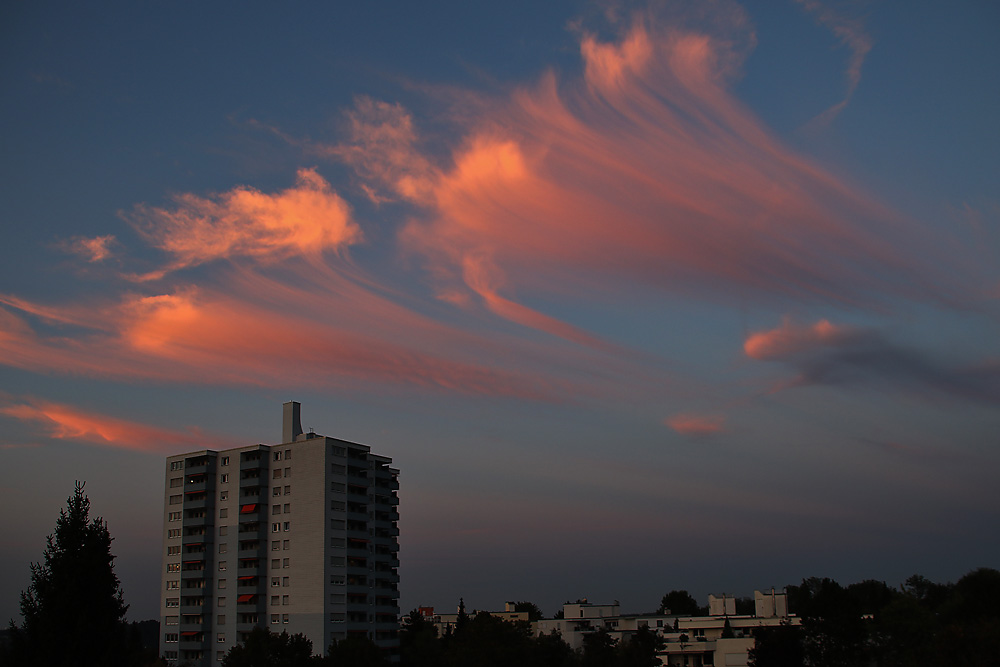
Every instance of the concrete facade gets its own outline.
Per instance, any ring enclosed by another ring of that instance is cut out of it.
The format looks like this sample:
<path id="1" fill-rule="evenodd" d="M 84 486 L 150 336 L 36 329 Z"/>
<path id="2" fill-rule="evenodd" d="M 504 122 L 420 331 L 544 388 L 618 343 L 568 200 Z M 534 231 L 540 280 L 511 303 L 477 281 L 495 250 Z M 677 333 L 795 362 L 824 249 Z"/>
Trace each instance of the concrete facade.
<path id="1" fill-rule="evenodd" d="M 391 459 L 371 453 L 368 446 L 301 431 L 298 402 L 284 404 L 282 445 L 255 445 L 222 451 L 202 450 L 166 458 L 161 604 L 161 653 L 171 665 L 217 665 L 225 653 L 258 625 L 276 632 L 303 633 L 312 641 L 315 655 L 324 653 L 333 640 L 345 639 L 349 633 L 364 633 L 395 656 L 398 651 L 398 470 L 390 467 Z"/>

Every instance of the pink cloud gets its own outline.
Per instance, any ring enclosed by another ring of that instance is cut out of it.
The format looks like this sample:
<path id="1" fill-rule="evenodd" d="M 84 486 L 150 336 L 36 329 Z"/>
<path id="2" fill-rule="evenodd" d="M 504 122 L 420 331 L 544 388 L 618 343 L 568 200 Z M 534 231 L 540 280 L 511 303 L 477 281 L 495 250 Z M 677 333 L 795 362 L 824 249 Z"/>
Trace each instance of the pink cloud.
<path id="1" fill-rule="evenodd" d="M 440 299 L 467 308 L 480 304 L 499 317 L 580 342 L 576 328 L 517 306 L 518 294 L 595 299 L 611 286 L 638 285 L 716 300 L 816 301 L 851 307 L 879 308 L 894 297 L 946 301 L 957 293 L 941 275 L 886 238 L 906 222 L 853 187 L 782 145 L 727 89 L 754 37 L 739 16 L 700 30 L 686 30 L 649 12 L 638 17 L 618 41 L 603 42 L 589 33 L 581 37 L 582 78 L 561 82 L 549 71 L 535 86 L 516 89 L 508 98 L 475 100 L 449 162 L 441 163 L 423 151 L 411 117 L 399 107 L 363 101 L 351 112 L 352 132 L 343 146 L 314 148 L 353 164 L 369 190 L 411 202 L 419 211 L 399 234 L 402 248 L 423 258 Z M 919 246 L 923 232 L 914 226 L 907 235 Z M 489 282 L 469 266 L 489 266 Z"/>
<path id="2" fill-rule="evenodd" d="M 759 360 L 768 360 L 779 359 L 810 351 L 816 347 L 838 345 L 847 340 L 855 332 L 847 327 L 834 325 L 825 319 L 808 326 L 798 326 L 787 319 L 780 328 L 751 334 L 744 343 L 744 351 L 748 357 Z"/>
<path id="3" fill-rule="evenodd" d="M 717 434 L 725 431 L 725 416 L 715 415 L 678 414 L 666 419 L 664 423 L 679 434 L 688 436 L 701 437 Z"/>
<path id="4" fill-rule="evenodd" d="M 796 0 L 807 11 L 814 14 L 818 23 L 828 28 L 850 52 L 846 73 L 847 89 L 843 99 L 810 121 L 809 126 L 822 126 L 828 124 L 846 107 L 860 82 L 862 66 L 872 47 L 872 40 L 865 30 L 863 23 L 860 19 L 849 17 L 831 8 L 826 4 L 817 0 Z"/>
<path id="5" fill-rule="evenodd" d="M 126 217 L 149 242 L 172 256 L 172 262 L 162 270 L 140 277 L 144 279 L 160 278 L 167 272 L 220 259 L 249 257 L 261 262 L 272 262 L 294 256 L 316 257 L 325 251 L 340 251 L 362 240 L 361 228 L 352 220 L 349 206 L 314 169 L 299 169 L 294 186 L 276 194 L 264 193 L 250 187 L 238 187 L 210 198 L 184 193 L 175 197 L 173 209 L 139 205 Z"/>
<path id="6" fill-rule="evenodd" d="M 990 359 L 959 363 L 949 356 L 912 348 L 895 342 L 875 329 L 835 325 L 823 319 L 812 325 L 800 326 L 786 320 L 780 328 L 751 334 L 744 343 L 744 352 L 752 359 L 783 364 L 797 372 L 793 378 L 778 385 L 775 390 L 804 385 L 826 385 L 860 387 L 916 396 L 935 401 L 943 397 L 992 405 L 1000 404 L 1000 362 Z"/>
<path id="7" fill-rule="evenodd" d="M 157 427 L 81 410 L 72 406 L 39 400 L 30 400 L 24 403 L 18 403 L 0 407 L 0 413 L 22 421 L 36 423 L 44 429 L 49 437 L 56 439 L 83 442 L 144 452 L 168 453 L 193 448 L 202 449 L 232 447 L 236 443 L 219 436 L 208 436 L 194 430 L 182 431 Z"/>
<path id="8" fill-rule="evenodd" d="M 113 252 L 112 248 L 118 243 L 115 235 L 104 235 L 91 238 L 75 237 L 61 243 L 60 247 L 67 252 L 77 255 L 89 262 L 93 263 L 102 261 L 112 256 Z"/>

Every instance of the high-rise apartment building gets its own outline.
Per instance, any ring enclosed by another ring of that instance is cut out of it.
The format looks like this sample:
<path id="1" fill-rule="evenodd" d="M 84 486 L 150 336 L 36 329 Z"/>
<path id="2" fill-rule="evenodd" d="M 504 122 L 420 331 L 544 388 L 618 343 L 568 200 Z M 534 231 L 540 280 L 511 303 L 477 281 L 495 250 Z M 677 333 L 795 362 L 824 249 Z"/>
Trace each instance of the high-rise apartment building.
<path id="1" fill-rule="evenodd" d="M 257 625 L 276 632 L 303 633 L 313 642 L 314 654 L 325 653 L 331 642 L 355 633 L 365 634 L 395 655 L 398 647 L 398 471 L 390 466 L 392 459 L 372 453 L 368 446 L 301 431 L 299 402 L 284 403 L 282 444 L 246 446 L 222 451 L 202 450 L 166 458 L 161 605 L 161 654 L 172 664 L 214 665 Z"/>

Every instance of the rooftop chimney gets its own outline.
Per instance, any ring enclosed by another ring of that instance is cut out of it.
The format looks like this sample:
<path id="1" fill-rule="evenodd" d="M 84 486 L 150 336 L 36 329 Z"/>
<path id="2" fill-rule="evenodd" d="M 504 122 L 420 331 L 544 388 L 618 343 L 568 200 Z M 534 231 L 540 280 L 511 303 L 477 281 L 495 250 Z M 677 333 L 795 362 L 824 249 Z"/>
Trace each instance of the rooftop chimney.
<path id="1" fill-rule="evenodd" d="M 295 401 L 290 401 L 283 404 L 283 414 L 282 443 L 294 442 L 298 436 L 303 433 L 300 418 L 300 403 Z"/>

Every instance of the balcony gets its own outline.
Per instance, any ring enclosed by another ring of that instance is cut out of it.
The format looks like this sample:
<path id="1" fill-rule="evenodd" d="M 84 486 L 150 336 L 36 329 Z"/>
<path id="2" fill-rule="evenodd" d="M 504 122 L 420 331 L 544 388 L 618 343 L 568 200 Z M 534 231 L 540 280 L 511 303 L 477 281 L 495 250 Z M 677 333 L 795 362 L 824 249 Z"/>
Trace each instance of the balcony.
<path id="1" fill-rule="evenodd" d="M 185 510 L 200 509 L 206 509 L 211 505 L 210 500 L 207 494 L 203 492 L 191 492 L 190 494 L 186 493 L 184 498 L 183 507 Z"/>

